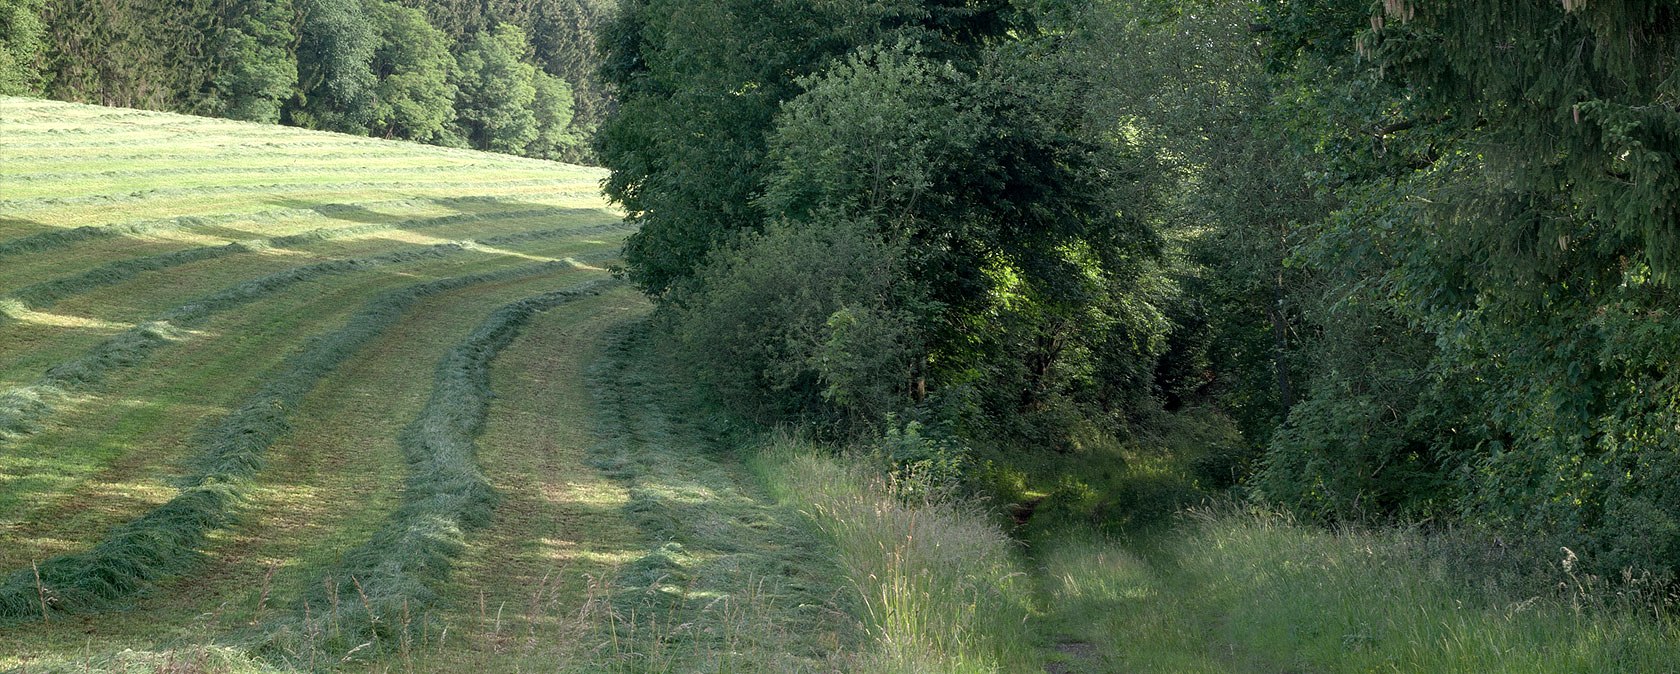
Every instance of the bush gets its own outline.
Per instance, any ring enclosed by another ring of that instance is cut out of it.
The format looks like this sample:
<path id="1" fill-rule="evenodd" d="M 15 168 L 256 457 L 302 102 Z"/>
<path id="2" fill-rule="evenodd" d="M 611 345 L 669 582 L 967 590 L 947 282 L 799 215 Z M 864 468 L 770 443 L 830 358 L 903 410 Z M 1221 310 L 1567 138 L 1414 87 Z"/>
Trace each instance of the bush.
<path id="1" fill-rule="evenodd" d="M 876 429 L 887 414 L 908 404 L 919 335 L 894 282 L 901 277 L 902 249 L 857 222 L 837 221 L 798 227 L 782 224 L 743 239 L 738 246 L 715 255 L 691 291 L 679 293 L 670 304 L 674 330 L 702 378 L 734 412 L 759 420 L 798 418 Z"/>

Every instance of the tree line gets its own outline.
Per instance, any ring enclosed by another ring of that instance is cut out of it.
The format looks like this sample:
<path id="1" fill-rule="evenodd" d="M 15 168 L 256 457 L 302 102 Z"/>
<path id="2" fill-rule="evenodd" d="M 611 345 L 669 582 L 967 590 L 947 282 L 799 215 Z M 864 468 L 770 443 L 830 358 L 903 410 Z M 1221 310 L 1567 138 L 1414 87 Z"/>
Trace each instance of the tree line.
<path id="1" fill-rule="evenodd" d="M 1215 409 L 1241 431 L 1241 443 L 1200 457 L 1204 481 L 1323 522 L 1431 521 L 1508 535 L 1547 555 L 1565 546 L 1596 574 L 1680 572 L 1680 325 L 1674 288 L 1680 247 L 1680 10 L 1665 2 L 1524 0 L 1448 4 L 1395 0 L 1145 0 L 888 0 L 777 4 L 734 0 L 629 0 L 602 33 L 605 80 L 620 104 L 602 125 L 597 150 L 612 174 L 605 188 L 640 228 L 627 244 L 625 274 L 659 302 L 661 323 L 711 388 L 738 414 L 767 422 L 801 421 L 837 434 L 902 433 L 907 419 L 965 442 L 1050 454 L 1074 452 L 1093 434 L 1135 438 L 1186 408 Z"/>
<path id="2" fill-rule="evenodd" d="M 594 34 L 611 7 L 603 0 L 143 0 L 117 3 L 94 0 L 0 0 L 0 93 L 40 95 L 63 100 L 198 114 L 580 162 L 590 158 L 589 137 L 608 104 L 593 76 L 597 61 Z"/>

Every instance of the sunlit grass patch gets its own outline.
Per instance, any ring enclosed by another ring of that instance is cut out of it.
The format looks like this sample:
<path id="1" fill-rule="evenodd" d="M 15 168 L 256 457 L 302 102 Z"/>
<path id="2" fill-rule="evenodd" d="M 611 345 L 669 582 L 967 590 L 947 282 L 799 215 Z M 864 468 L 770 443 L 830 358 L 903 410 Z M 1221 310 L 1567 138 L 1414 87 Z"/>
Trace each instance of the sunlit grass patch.
<path id="1" fill-rule="evenodd" d="M 9 626 L 0 641 L 0 668 L 145 671 L 179 667 L 246 672 L 245 622 L 275 615 L 305 588 L 286 579 L 316 576 L 344 549 L 364 539 L 396 501 L 401 459 L 349 462 L 377 473 L 346 480 L 322 479 L 306 465 L 289 472 L 257 471 L 243 479 L 197 481 L 206 474 L 245 471 L 250 464 L 226 451 L 183 466 L 182 459 L 205 446 L 191 429 L 213 418 L 241 416 L 246 402 L 268 394 L 284 359 L 332 337 L 359 304 L 399 286 L 542 265 L 544 275 L 486 282 L 486 287 L 426 301 L 453 321 L 483 318 L 478 301 L 544 290 L 541 280 L 602 270 L 626 230 L 597 194 L 600 170 L 279 127 L 1 97 L 6 142 L 0 144 L 0 182 L 12 186 L 0 199 L 0 378 L 6 382 L 0 417 L 13 433 L 0 456 L 0 523 L 8 546 L 3 567 L 17 577 L 19 560 L 87 552 L 109 528 L 150 510 L 140 527 L 119 526 L 112 538 L 132 543 L 93 574 L 115 600 L 98 606 L 136 609 L 75 618 L 89 637 L 60 615 L 76 601 L 49 563 L 18 595 L 46 596 L 51 622 Z M 547 534 L 527 541 L 532 558 L 559 565 L 615 565 L 631 553 Z M 591 510 L 615 511 L 623 494 L 558 488 L 534 493 L 539 503 L 569 500 Z M 179 550 L 217 555 L 182 574 L 147 575 Z M 225 511 L 256 509 L 270 522 L 217 529 Z M 365 517 L 339 512 L 346 484 L 374 503 Z M 421 322 L 411 328 L 436 330 L 445 345 L 459 337 L 451 327 Z M 124 578 L 144 577 L 146 591 L 127 594 Z M 336 403 L 327 395 L 306 404 L 329 414 Z M 357 434 L 359 445 L 395 440 L 370 432 Z M 449 651 L 467 643 L 447 638 L 428 642 Z M 336 449 L 325 445 L 297 449 L 303 455 Z M 404 376 L 396 385 L 424 393 Z"/>
<path id="2" fill-rule="evenodd" d="M 756 461 L 780 499 L 796 505 L 832 542 L 850 588 L 850 602 L 870 636 L 856 655 L 858 672 L 1042 672 L 1043 662 L 1033 624 L 1032 580 L 1021 569 L 1018 547 L 987 515 L 962 501 L 907 497 L 875 469 L 820 453 L 818 449 L 783 436 Z"/>

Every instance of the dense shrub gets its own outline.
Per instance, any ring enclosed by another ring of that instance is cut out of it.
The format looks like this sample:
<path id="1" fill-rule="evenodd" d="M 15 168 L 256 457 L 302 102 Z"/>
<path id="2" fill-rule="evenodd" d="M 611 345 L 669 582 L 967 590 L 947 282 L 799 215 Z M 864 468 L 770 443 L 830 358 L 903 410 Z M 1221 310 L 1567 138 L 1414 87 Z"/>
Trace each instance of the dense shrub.
<path id="1" fill-rule="evenodd" d="M 763 234 L 747 235 L 736 249 L 720 252 L 705 268 L 693 289 L 674 294 L 669 314 L 678 336 L 697 372 L 735 412 L 766 421 L 788 416 L 824 421 L 878 421 L 909 397 L 918 337 L 913 321 L 902 313 L 907 289 L 894 286 L 902 271 L 902 250 L 859 222 L 842 221 L 810 226 L 775 225 Z"/>

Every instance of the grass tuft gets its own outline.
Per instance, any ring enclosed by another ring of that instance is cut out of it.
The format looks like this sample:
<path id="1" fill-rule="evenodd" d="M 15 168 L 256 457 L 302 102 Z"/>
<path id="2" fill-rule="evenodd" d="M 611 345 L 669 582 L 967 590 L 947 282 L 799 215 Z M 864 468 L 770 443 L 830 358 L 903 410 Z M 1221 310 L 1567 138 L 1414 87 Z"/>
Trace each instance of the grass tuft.
<path id="1" fill-rule="evenodd" d="M 864 672 L 1011 672 L 1044 671 L 1032 624 L 1033 581 L 1020 570 L 1016 544 L 984 513 L 960 501 L 906 497 L 881 474 L 864 463 L 827 456 L 812 447 L 786 437 L 776 439 L 757 462 L 778 497 L 795 505 L 829 538 L 851 587 L 853 607 L 871 637 L 854 668 Z"/>

